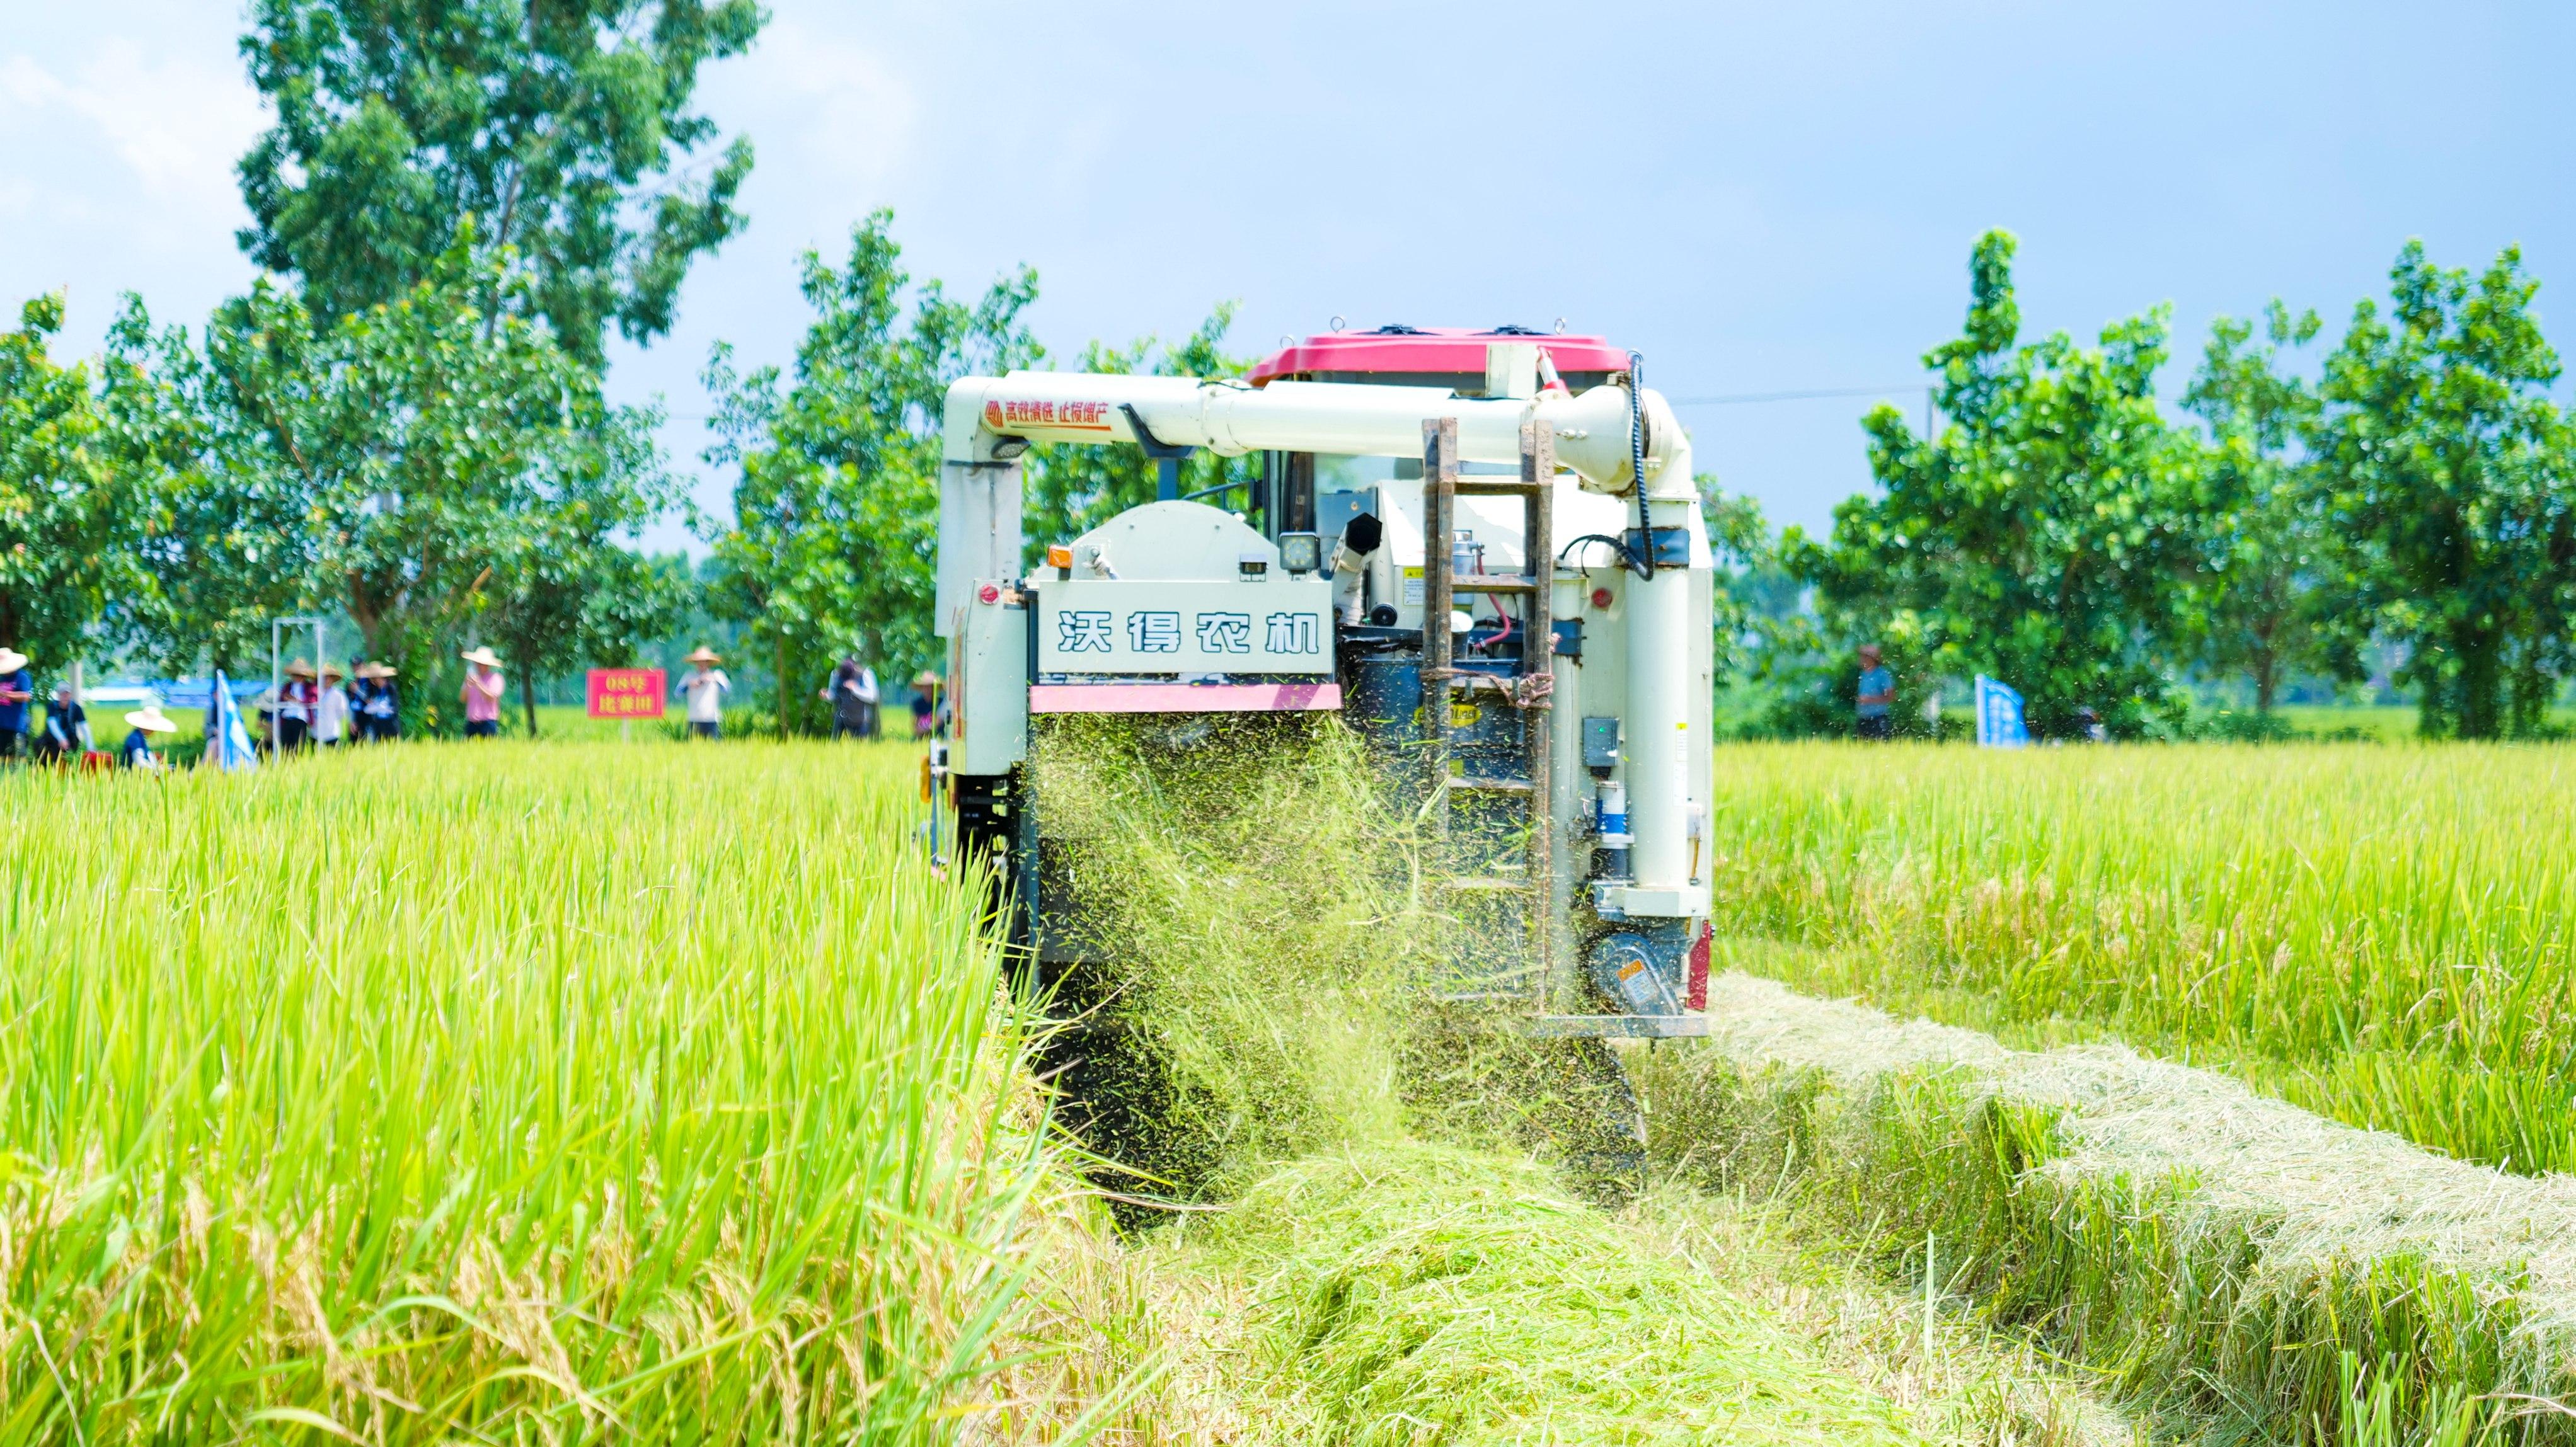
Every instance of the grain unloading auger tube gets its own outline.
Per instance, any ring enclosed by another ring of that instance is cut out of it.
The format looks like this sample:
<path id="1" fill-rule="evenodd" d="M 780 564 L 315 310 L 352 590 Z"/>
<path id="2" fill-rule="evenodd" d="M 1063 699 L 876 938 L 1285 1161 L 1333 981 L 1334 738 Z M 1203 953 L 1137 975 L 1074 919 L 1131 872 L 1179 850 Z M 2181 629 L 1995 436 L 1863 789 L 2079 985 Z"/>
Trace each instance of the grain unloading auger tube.
<path id="1" fill-rule="evenodd" d="M 1686 436 L 1659 394 L 1637 387 L 1638 359 L 1595 338 L 1394 329 L 1310 338 L 1258 366 L 1249 381 L 1029 372 L 958 380 L 945 399 L 936 613 L 948 651 L 949 732 L 937 761 L 967 846 L 988 849 L 1015 885 L 1016 927 L 1043 967 L 1058 948 L 1050 918 L 1069 906 L 1051 884 L 1029 767 L 1031 719 L 1071 712 L 1187 716 L 1334 710 L 1367 741 L 1393 795 L 1425 808 L 1448 842 L 1446 889 L 1479 950 L 1431 988 L 1448 998 L 1521 1008 L 1534 1034 L 1665 1037 L 1701 1033 L 1707 952 L 1712 570 Z M 1136 446 L 1161 463 L 1161 498 L 1024 557 L 1021 456 L 1038 443 Z M 1219 503 L 1251 489 L 1240 512 L 1179 494 L 1179 461 L 1197 450 L 1260 458 L 1257 480 L 1209 490 Z"/>

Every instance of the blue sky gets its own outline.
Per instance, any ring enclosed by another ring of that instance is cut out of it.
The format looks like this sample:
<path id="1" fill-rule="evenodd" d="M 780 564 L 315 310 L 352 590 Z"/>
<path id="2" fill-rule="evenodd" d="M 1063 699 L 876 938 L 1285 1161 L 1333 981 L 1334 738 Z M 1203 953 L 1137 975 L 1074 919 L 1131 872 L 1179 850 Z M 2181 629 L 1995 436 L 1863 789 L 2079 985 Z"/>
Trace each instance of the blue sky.
<path id="1" fill-rule="evenodd" d="M 788 359 L 805 318 L 793 284 L 800 251 L 840 248 L 854 219 L 889 204 L 915 271 L 967 291 L 1021 260 L 1041 271 L 1040 334 L 1063 357 L 1089 338 L 1184 333 L 1219 299 L 1240 301 L 1239 350 L 1327 325 L 1569 323 L 1642 350 L 1652 382 L 1677 399 L 1882 386 L 1917 415 L 1916 357 L 1957 326 L 1969 243 L 1989 225 L 2018 233 L 2026 326 L 2091 334 L 2107 319 L 2170 301 L 2179 334 L 2172 397 L 2213 314 L 2253 312 L 2275 294 L 2339 321 L 2413 235 L 2448 265 L 2475 265 L 2517 241 L 2541 280 L 2575 289 L 2576 6 L 2536 4 L 1885 4 L 1609 6 L 860 5 L 778 0 L 757 53 L 705 73 L 705 108 L 759 147 L 748 231 L 691 276 L 675 335 L 614 365 L 618 393 L 667 399 L 675 460 L 701 473 L 700 500 L 720 508 L 728 480 L 696 464 L 699 369 L 713 340 L 730 339 L 750 362 Z M 240 14 L 227 0 L 0 1 L 0 301 L 68 287 L 74 348 L 93 350 L 119 291 L 137 289 L 163 318 L 192 318 L 246 282 L 231 164 L 264 122 L 233 51 Z M 1856 422 L 1869 397 L 1683 407 L 1704 464 L 1781 519 L 1815 527 L 1868 479 Z M 2545 288 L 2541 317 L 2576 313 Z"/>

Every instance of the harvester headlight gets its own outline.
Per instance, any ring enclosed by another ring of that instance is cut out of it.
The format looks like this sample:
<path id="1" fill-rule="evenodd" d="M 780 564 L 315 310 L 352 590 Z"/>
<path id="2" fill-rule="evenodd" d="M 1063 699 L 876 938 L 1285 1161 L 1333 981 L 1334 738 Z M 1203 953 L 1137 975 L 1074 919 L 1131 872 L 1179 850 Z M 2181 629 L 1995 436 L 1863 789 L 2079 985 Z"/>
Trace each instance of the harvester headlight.
<path id="1" fill-rule="evenodd" d="M 1267 577 L 1269 562 L 1267 555 L 1260 553 L 1245 553 L 1239 555 L 1238 566 L 1240 576 L 1246 580 L 1257 580 Z"/>
<path id="2" fill-rule="evenodd" d="M 1282 567 L 1293 576 L 1319 571 L 1321 566 L 1321 537 L 1311 532 L 1282 533 L 1278 539 Z"/>

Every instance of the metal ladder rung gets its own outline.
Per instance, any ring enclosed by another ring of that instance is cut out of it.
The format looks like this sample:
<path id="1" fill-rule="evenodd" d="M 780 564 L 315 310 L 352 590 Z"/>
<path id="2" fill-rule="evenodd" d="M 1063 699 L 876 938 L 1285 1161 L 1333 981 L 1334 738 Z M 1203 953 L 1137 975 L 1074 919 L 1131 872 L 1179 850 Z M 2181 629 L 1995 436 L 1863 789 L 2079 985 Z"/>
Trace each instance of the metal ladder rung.
<path id="1" fill-rule="evenodd" d="M 1453 594 L 1465 593 L 1482 594 L 1528 594 L 1536 591 L 1541 581 L 1528 575 L 1501 575 L 1471 574 L 1452 577 L 1451 586 Z"/>
<path id="2" fill-rule="evenodd" d="M 1508 496 L 1553 493 L 1553 477 L 1542 483 L 1515 477 L 1509 478 L 1478 475 L 1473 477 L 1461 476 L 1452 484 L 1452 494 L 1460 496 Z"/>
<path id="3" fill-rule="evenodd" d="M 1448 681 L 1454 691 L 1473 693 L 1486 692 L 1500 694 L 1511 706 L 1537 709 L 1549 707 L 1549 697 L 1543 696 L 1524 705 L 1512 697 L 1511 680 L 1499 676 L 1453 670 Z"/>

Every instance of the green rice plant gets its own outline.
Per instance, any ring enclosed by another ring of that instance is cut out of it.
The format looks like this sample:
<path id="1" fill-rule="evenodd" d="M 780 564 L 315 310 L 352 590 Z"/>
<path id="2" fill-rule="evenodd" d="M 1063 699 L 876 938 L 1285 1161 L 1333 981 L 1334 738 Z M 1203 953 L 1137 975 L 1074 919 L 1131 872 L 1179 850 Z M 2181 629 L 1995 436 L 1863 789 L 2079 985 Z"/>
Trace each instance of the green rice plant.
<path id="1" fill-rule="evenodd" d="M 973 878 L 937 878 L 909 843 L 916 758 L 894 748 L 533 746 L 377 747 L 236 776 L 0 776 L 0 804 L 22 846 L 0 895 L 0 1285 L 0 1442 L 933 1441 L 1086 1433 L 1117 1411 L 1131 1313 L 1044 1126 Z"/>
<path id="2" fill-rule="evenodd" d="M 2431 1148 L 2525 1172 L 2576 1169 L 2576 863 L 2565 821 L 2576 816 L 2576 754 L 2561 749 L 2447 745 L 1973 750 L 1749 745 L 1720 750 L 1712 823 L 1719 932 L 1824 947 L 1745 955 L 1748 968 L 1785 968 L 1793 982 L 2036 1041 L 2106 1037 L 2232 1071 L 2263 1089 L 2348 1122 L 2390 1129 Z"/>

